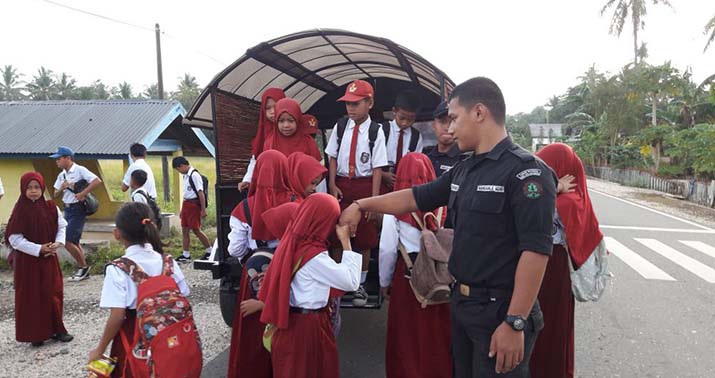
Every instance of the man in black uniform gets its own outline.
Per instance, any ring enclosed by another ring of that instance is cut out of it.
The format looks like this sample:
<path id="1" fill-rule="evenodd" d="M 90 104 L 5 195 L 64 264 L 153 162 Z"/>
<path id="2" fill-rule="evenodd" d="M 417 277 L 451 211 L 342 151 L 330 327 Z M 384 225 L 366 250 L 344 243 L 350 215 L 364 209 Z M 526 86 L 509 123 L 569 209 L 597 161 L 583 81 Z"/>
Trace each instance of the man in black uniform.
<path id="1" fill-rule="evenodd" d="M 437 177 L 447 172 L 460 161 L 466 158 L 468 154 L 462 154 L 453 136 L 449 131 L 450 121 L 448 115 L 448 101 L 442 101 L 433 112 L 433 120 L 432 125 L 437 141 L 437 145 L 430 147 L 425 147 L 423 151 L 430 159 L 432 163 Z"/>
<path id="2" fill-rule="evenodd" d="M 529 377 L 529 357 L 539 330 L 543 327 L 543 318 L 536 299 L 552 247 L 551 230 L 556 194 L 556 177 L 547 165 L 513 143 L 508 136 L 505 127 L 505 106 L 502 93 L 494 82 L 486 78 L 473 78 L 457 86 L 451 94 L 449 104 L 450 130 L 462 151 L 473 150 L 474 154 L 432 183 L 376 197 L 366 198 L 355 202 L 342 213 L 340 222 L 355 227 L 362 211 L 402 214 L 417 210 L 428 211 L 448 204 L 448 214 L 455 227 L 453 250 L 449 262 L 449 268 L 456 281 L 452 297 L 452 350 L 456 377 Z"/>

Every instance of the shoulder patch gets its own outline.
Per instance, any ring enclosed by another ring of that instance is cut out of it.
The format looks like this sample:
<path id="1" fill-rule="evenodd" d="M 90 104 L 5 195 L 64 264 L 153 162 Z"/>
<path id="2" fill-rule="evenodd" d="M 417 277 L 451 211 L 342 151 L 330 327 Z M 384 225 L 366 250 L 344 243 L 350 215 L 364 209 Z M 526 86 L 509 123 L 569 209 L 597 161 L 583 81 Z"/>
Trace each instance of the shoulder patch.
<path id="1" fill-rule="evenodd" d="M 521 161 L 526 162 L 534 161 L 535 159 L 534 155 L 530 152 L 519 146 L 516 145 L 509 149 L 509 150 L 512 154 L 518 157 Z"/>
<path id="2" fill-rule="evenodd" d="M 540 198 L 542 194 L 543 190 L 541 184 L 536 181 L 533 180 L 525 182 L 522 188 L 522 192 L 527 199 L 534 200 Z"/>
<path id="3" fill-rule="evenodd" d="M 522 181 L 527 178 L 533 176 L 540 176 L 542 171 L 538 168 L 530 168 L 532 169 L 527 169 L 522 171 L 517 174 L 516 175 L 517 178 Z"/>

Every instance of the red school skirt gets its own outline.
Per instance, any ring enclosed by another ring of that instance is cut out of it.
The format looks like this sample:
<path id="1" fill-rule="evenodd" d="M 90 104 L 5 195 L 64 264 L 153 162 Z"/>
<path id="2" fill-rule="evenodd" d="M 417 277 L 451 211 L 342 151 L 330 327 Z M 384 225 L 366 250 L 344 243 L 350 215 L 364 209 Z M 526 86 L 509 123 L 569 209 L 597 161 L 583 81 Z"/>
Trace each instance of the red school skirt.
<path id="1" fill-rule="evenodd" d="M 196 200 L 184 200 L 181 209 L 180 213 L 181 227 L 186 228 L 193 230 L 201 228 L 201 208 L 200 203 Z"/>
<path id="2" fill-rule="evenodd" d="M 348 178 L 340 176 L 336 178 L 336 185 L 342 192 L 343 198 L 340 202 L 341 211 L 351 205 L 353 201 L 372 196 L 372 177 Z M 377 247 L 378 243 L 378 231 L 376 223 L 367 221 L 363 215 L 358 225 L 356 232 L 356 236 L 352 242 L 354 250 L 359 251 L 368 250 Z"/>
<path id="3" fill-rule="evenodd" d="M 112 378 L 131 378 L 135 376 L 132 372 L 126 357 L 132 353 L 132 347 L 135 343 L 134 341 L 136 318 L 136 311 L 127 309 L 124 321 L 119 331 L 113 340 L 110 352 L 110 357 L 114 357 L 117 359 L 117 363 L 111 375 Z"/>
<path id="4" fill-rule="evenodd" d="M 322 312 L 305 314 L 290 313 L 288 327 L 277 331 L 272 338 L 272 359 L 274 378 L 339 378 L 339 364 L 337 348 L 332 328 L 327 310 Z"/>
<path id="5" fill-rule="evenodd" d="M 408 281 L 404 276 L 406 268 L 402 258 L 398 257 L 392 282 L 388 311 L 386 345 L 386 378 L 447 378 L 452 377 L 451 330 L 449 303 L 427 306 L 424 310 L 416 299 Z"/>
<path id="6" fill-rule="evenodd" d="M 247 274 L 248 269 L 243 268 L 239 292 L 237 296 L 236 309 L 233 320 L 232 327 L 232 333 L 229 356 L 228 378 L 269 378 L 273 377 L 271 361 L 271 355 L 263 346 L 262 337 L 265 326 L 260 320 L 261 311 L 244 318 L 241 316 L 239 306 L 242 301 L 250 298 L 250 285 L 248 281 Z"/>
<path id="7" fill-rule="evenodd" d="M 20 342 L 40 342 L 46 340 L 59 333 L 66 333 L 62 318 L 63 314 L 63 287 L 62 276 L 57 257 L 34 257 L 19 251 L 14 251 L 15 316 L 16 322 L 16 340 Z"/>
<path id="8" fill-rule="evenodd" d="M 538 300 L 544 317 L 544 327 L 540 332 L 530 358 L 530 366 L 531 376 L 535 378 L 574 378 L 574 299 L 571 289 L 568 253 L 561 245 L 554 245 L 552 255 L 549 259 L 538 296 Z"/>

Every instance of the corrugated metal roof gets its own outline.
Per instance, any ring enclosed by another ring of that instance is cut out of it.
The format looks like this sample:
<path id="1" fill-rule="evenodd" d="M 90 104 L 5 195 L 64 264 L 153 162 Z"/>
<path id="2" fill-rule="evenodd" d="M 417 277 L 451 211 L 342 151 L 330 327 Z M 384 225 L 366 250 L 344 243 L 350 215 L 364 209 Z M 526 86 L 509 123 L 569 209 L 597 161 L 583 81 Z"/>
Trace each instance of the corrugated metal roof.
<path id="1" fill-rule="evenodd" d="M 176 118 L 185 114 L 184 108 L 176 100 L 70 100 L 68 101 L 36 101 L 0 102 L 0 154 L 49 154 L 55 152 L 59 145 L 71 147 L 77 155 L 126 155 L 130 144 L 138 142 L 150 146 L 159 136 Z"/>

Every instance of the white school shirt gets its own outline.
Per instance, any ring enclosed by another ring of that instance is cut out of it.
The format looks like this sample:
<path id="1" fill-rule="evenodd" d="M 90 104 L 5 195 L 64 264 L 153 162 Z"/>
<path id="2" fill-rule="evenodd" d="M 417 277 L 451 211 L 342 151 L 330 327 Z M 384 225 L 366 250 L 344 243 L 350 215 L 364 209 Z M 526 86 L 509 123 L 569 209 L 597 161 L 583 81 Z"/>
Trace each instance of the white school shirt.
<path id="1" fill-rule="evenodd" d="M 399 137 L 400 129 L 394 120 L 389 122 L 390 126 L 390 135 L 387 141 L 386 147 L 388 164 L 393 167 L 396 162 L 397 148 Z M 404 130 L 403 137 L 403 150 L 402 157 L 409 153 L 409 148 L 413 130 L 411 127 Z M 419 136 L 416 148 L 414 152 L 422 152 L 423 148 L 423 139 L 420 133 L 415 130 Z"/>
<path id="2" fill-rule="evenodd" d="M 129 167 L 123 178 L 122 183 L 127 186 L 130 186 L 131 174 L 136 170 L 144 170 L 147 174 L 147 180 L 144 186 L 146 193 L 150 196 L 155 199 L 157 198 L 157 194 L 154 175 L 149 165 L 144 158 L 139 158 L 132 163 Z"/>
<path id="3" fill-rule="evenodd" d="M 137 286 L 128 274 L 114 265 L 108 265 L 105 270 L 105 277 L 99 306 L 102 308 L 121 308 L 136 309 L 137 293 Z M 156 276 L 162 273 L 163 263 L 163 259 L 162 255 L 152 249 L 151 243 L 142 245 L 133 245 L 127 248 L 123 256 L 131 260 L 137 264 L 150 276 Z M 190 290 L 185 280 L 185 276 L 175 260 L 173 264 L 174 273 L 171 277 L 175 280 L 180 291 L 184 296 L 188 295 Z"/>
<path id="4" fill-rule="evenodd" d="M 349 292 L 357 290 L 359 286 L 362 261 L 362 255 L 355 252 L 344 250 L 341 263 L 337 263 L 329 255 L 327 251 L 322 252 L 311 259 L 297 271 L 291 283 L 290 298 L 290 306 L 308 309 L 320 309 L 327 305 L 331 288 Z"/>
<path id="5" fill-rule="evenodd" d="M 384 214 L 383 219 L 383 226 L 380 238 L 379 253 L 379 279 L 381 287 L 387 287 L 391 286 L 396 263 L 405 263 L 398 248 L 398 240 L 402 242 L 409 254 L 410 253 L 420 251 L 420 241 L 421 233 L 419 229 L 406 222 L 399 220 L 393 215 Z"/>
<path id="6" fill-rule="evenodd" d="M 97 176 L 85 167 L 74 162 L 70 168 L 59 173 L 54 185 L 55 190 L 60 190 L 62 183 L 66 180 L 69 184 L 73 184 L 83 179 L 90 183 L 99 177 Z M 75 193 L 71 192 L 68 187 L 63 193 L 63 202 L 67 205 L 79 202 L 75 197 Z"/>
<path id="7" fill-rule="evenodd" d="M 192 167 L 190 167 L 187 174 L 183 175 L 183 182 L 184 190 L 183 199 L 188 200 L 199 199 L 197 194 L 190 185 L 189 180 L 193 180 L 193 182 L 198 192 L 199 191 L 203 191 L 203 182 L 200 174 Z"/>
<path id="8" fill-rule="evenodd" d="M 3 187 L 1 177 L 0 180 L 0 196 L 1 198 L 4 194 L 4 189 Z"/>
<path id="9" fill-rule="evenodd" d="M 248 166 L 245 174 L 243 177 L 242 182 L 246 182 L 250 183 L 252 179 L 253 174 L 256 164 L 256 159 L 254 155 L 252 155 Z"/>
<path id="10" fill-rule="evenodd" d="M 251 226 L 235 217 L 231 215 L 229 223 L 231 231 L 228 236 L 229 242 L 228 251 L 230 255 L 241 259 L 244 257 L 249 249 L 254 250 L 258 248 L 257 243 L 251 236 Z M 267 241 L 268 248 L 277 248 L 278 244 L 278 240 Z"/>
<path id="11" fill-rule="evenodd" d="M 28 240 L 21 234 L 13 234 L 8 237 L 11 247 L 16 250 L 35 257 L 39 257 L 40 255 L 41 245 Z M 66 227 L 67 223 L 62 214 L 59 208 L 57 208 L 58 218 L 58 227 L 55 239 L 55 243 L 65 244 Z"/>
<path id="12" fill-rule="evenodd" d="M 139 193 L 139 191 L 143 191 L 144 193 L 148 193 L 146 188 L 143 186 L 134 190 L 133 191 L 131 195 L 131 200 L 132 202 L 136 202 L 143 203 L 148 205 L 148 202 L 146 198 L 143 194 Z"/>
<path id="13" fill-rule="evenodd" d="M 384 132 L 378 132 L 373 151 L 370 151 L 369 142 L 369 129 L 371 122 L 370 116 L 359 127 L 358 142 L 356 150 L 356 164 L 355 177 L 372 177 L 372 169 L 387 166 L 387 154 L 385 145 Z M 337 143 L 337 123 L 331 133 L 325 152 L 329 157 L 337 159 L 337 176 L 349 177 L 349 159 L 352 142 L 352 136 L 355 123 L 352 119 L 348 119 L 339 150 Z"/>

